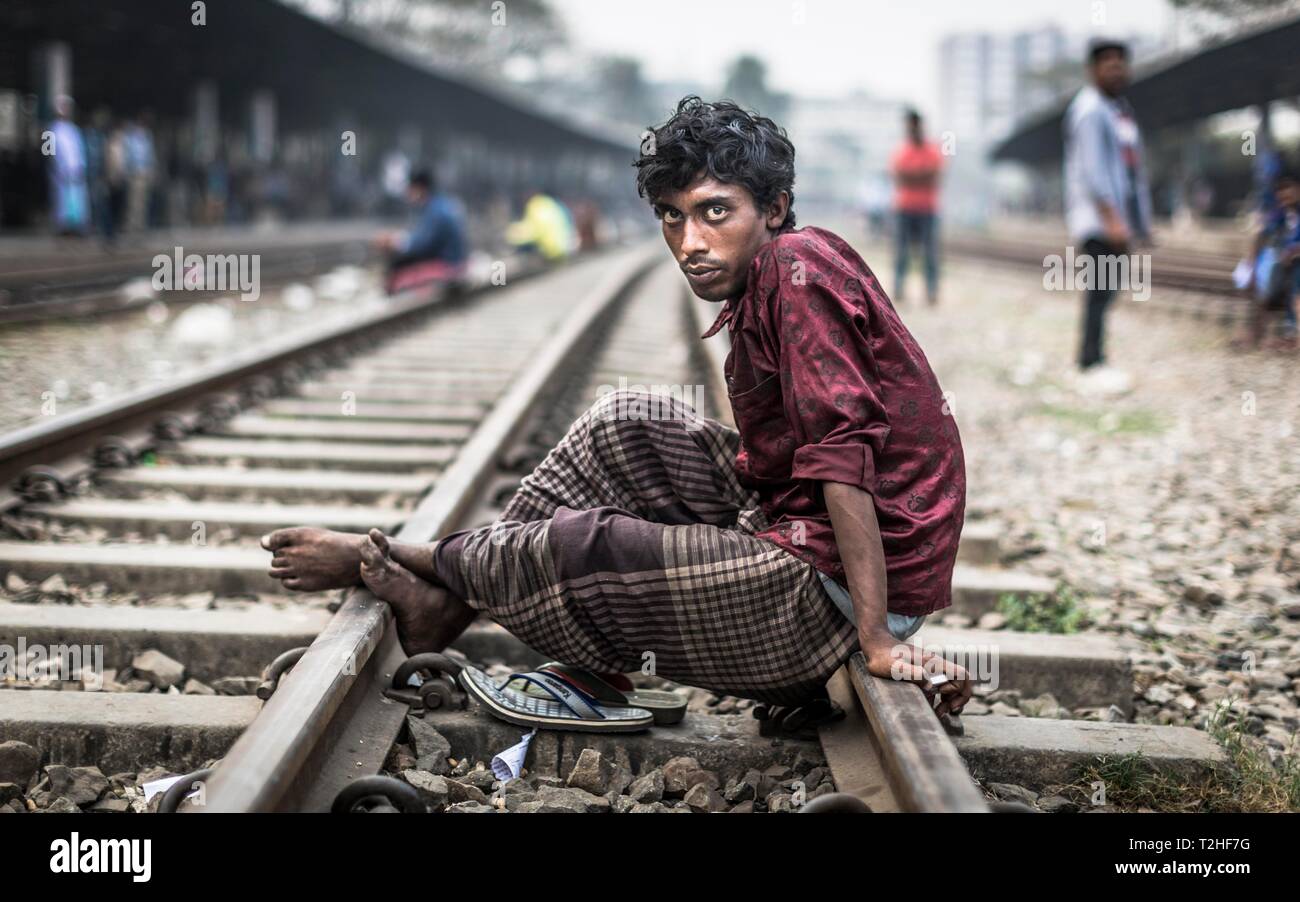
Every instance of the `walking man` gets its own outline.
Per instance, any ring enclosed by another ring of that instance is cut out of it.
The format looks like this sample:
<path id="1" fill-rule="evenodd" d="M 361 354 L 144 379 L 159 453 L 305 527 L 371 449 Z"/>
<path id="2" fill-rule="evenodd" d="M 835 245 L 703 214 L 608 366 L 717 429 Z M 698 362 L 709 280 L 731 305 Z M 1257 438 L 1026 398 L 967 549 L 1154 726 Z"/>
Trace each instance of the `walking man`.
<path id="1" fill-rule="evenodd" d="M 1151 199 L 1139 130 L 1132 106 L 1124 96 L 1130 80 L 1128 47 L 1119 41 L 1097 40 L 1090 44 L 1088 70 L 1090 83 L 1082 88 L 1071 103 L 1065 115 L 1064 185 L 1067 226 L 1071 240 L 1093 259 L 1094 284 L 1085 289 L 1081 344 L 1078 362 L 1081 370 L 1100 369 L 1105 362 L 1104 343 L 1105 314 L 1118 286 L 1108 284 L 1102 274 L 1116 269 L 1104 266 L 1105 257 L 1128 253 L 1132 243 L 1149 239 L 1151 216 Z"/>
<path id="2" fill-rule="evenodd" d="M 733 341 L 726 379 L 737 430 L 662 398 L 659 419 L 628 418 L 625 411 L 648 409 L 647 399 L 614 392 L 598 400 L 520 486 L 495 525 L 451 534 L 430 545 L 402 545 L 377 531 L 357 536 L 304 527 L 275 531 L 262 542 L 273 553 L 271 575 L 291 589 L 320 590 L 363 582 L 391 605 L 407 653 L 443 649 L 482 611 L 531 646 L 564 663 L 609 675 L 635 671 L 652 652 L 659 677 L 775 705 L 798 705 L 825 695 L 825 681 L 860 647 L 873 674 L 918 682 L 927 695 L 942 694 L 938 712 L 959 712 L 973 693 L 965 671 L 904 641 L 928 614 L 951 605 L 951 578 L 964 516 L 965 478 L 961 441 L 932 370 L 869 267 L 847 243 L 827 230 L 794 227 L 794 147 L 774 122 L 730 104 L 687 97 L 656 134 L 655 149 L 636 160 L 638 191 L 651 202 L 670 252 L 697 296 L 722 306 L 708 337 L 726 327 Z M 949 677 L 937 690 L 926 680 L 927 668 Z"/>

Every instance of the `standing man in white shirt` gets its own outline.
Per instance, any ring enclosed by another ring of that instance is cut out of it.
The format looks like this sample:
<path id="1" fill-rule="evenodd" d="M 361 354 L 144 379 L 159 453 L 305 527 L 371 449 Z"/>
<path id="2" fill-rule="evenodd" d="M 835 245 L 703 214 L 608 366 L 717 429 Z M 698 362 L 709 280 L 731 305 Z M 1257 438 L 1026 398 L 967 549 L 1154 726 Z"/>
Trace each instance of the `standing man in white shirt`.
<path id="1" fill-rule="evenodd" d="M 1092 256 L 1097 264 L 1107 255 L 1127 254 L 1134 243 L 1149 241 L 1151 217 L 1151 198 L 1140 134 L 1132 106 L 1123 95 L 1130 83 L 1129 51 L 1124 43 L 1112 40 L 1094 40 L 1089 46 L 1089 84 L 1082 88 L 1065 114 L 1064 182 L 1066 218 L 1071 240 L 1082 245 L 1082 255 Z M 1102 276 L 1108 270 L 1104 265 L 1095 265 L 1096 281 L 1086 289 L 1079 366 L 1085 371 L 1104 365 L 1104 322 L 1106 310 L 1118 286 L 1107 284 Z"/>

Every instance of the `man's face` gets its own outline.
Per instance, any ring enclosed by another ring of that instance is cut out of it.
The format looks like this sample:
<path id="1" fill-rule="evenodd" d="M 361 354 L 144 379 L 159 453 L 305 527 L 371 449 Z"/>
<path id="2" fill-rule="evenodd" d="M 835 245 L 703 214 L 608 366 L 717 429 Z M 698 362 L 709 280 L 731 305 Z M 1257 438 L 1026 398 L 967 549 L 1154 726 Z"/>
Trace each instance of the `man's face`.
<path id="1" fill-rule="evenodd" d="M 701 174 L 682 190 L 667 192 L 655 199 L 655 208 L 661 219 L 663 235 L 676 261 L 686 275 L 692 290 L 698 297 L 710 301 L 722 301 L 744 293 L 750 264 L 758 251 L 785 219 L 788 203 L 784 194 L 771 211 L 760 211 L 752 195 L 746 188 Z"/>
<path id="2" fill-rule="evenodd" d="M 429 192 L 421 185 L 409 185 L 406 194 L 408 202 L 412 207 L 417 209 L 422 208 L 429 198 Z"/>
<path id="3" fill-rule="evenodd" d="M 1130 79 L 1129 63 L 1126 54 L 1117 49 L 1102 52 L 1091 66 L 1094 83 L 1106 94 L 1113 97 L 1119 96 L 1127 89 Z"/>
<path id="4" fill-rule="evenodd" d="M 1282 180 L 1277 183 L 1276 190 L 1276 194 L 1279 204 L 1286 207 L 1294 207 L 1300 204 L 1300 184 L 1294 181 L 1288 180 Z"/>

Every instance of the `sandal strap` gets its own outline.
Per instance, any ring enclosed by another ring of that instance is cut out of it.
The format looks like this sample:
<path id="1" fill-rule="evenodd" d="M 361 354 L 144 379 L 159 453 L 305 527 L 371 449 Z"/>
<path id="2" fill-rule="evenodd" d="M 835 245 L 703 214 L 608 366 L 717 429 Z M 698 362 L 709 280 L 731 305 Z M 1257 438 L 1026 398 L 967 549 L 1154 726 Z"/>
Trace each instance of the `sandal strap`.
<path id="1" fill-rule="evenodd" d="M 515 673 L 509 676 L 499 688 L 504 691 L 509 684 L 517 680 L 540 687 L 579 718 L 586 720 L 605 720 L 606 716 L 599 706 L 597 700 L 570 683 L 560 679 L 550 673 L 541 671 Z"/>
<path id="2" fill-rule="evenodd" d="M 624 706 L 629 705 L 629 700 L 625 693 L 591 670 L 584 668 L 552 661 L 538 666 L 538 672 L 548 673 L 572 686 L 597 703 Z"/>

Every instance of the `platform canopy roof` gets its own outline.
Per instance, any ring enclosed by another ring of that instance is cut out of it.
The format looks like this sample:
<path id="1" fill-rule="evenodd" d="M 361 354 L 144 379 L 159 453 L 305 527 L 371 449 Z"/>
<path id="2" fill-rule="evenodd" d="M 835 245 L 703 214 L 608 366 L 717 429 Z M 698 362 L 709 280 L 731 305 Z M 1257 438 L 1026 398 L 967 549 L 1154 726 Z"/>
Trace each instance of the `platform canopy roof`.
<path id="1" fill-rule="evenodd" d="M 443 127 L 497 142 L 525 145 L 534 150 L 614 154 L 630 160 L 639 137 L 602 134 L 537 110 L 498 89 L 447 72 L 434 62 L 383 45 L 363 32 L 314 19 L 275 0 L 214 0 L 206 4 L 206 25 L 193 26 L 190 0 L 1 0 L 0 5 L 0 88 L 36 91 L 32 51 L 43 44 L 61 40 L 71 47 L 73 94 L 83 112 L 103 104 L 127 114 L 148 107 L 163 115 L 180 117 L 192 110 L 194 86 L 206 79 L 218 83 L 223 120 L 248 116 L 242 101 L 265 88 L 276 95 L 280 122 L 289 129 L 335 125 L 341 114 L 363 116 L 366 122 L 397 125 L 406 122 Z"/>
<path id="2" fill-rule="evenodd" d="M 1300 96 L 1300 13 L 1225 39 L 1191 53 L 1157 60 L 1137 70 L 1128 95 L 1136 110 L 1140 124 L 1148 132 L 1199 120 L 1220 113 L 1280 98 Z M 1059 160 L 1063 155 L 1063 120 L 1068 98 L 1049 110 L 1025 120 L 991 152 L 993 160 L 1043 164 Z"/>

